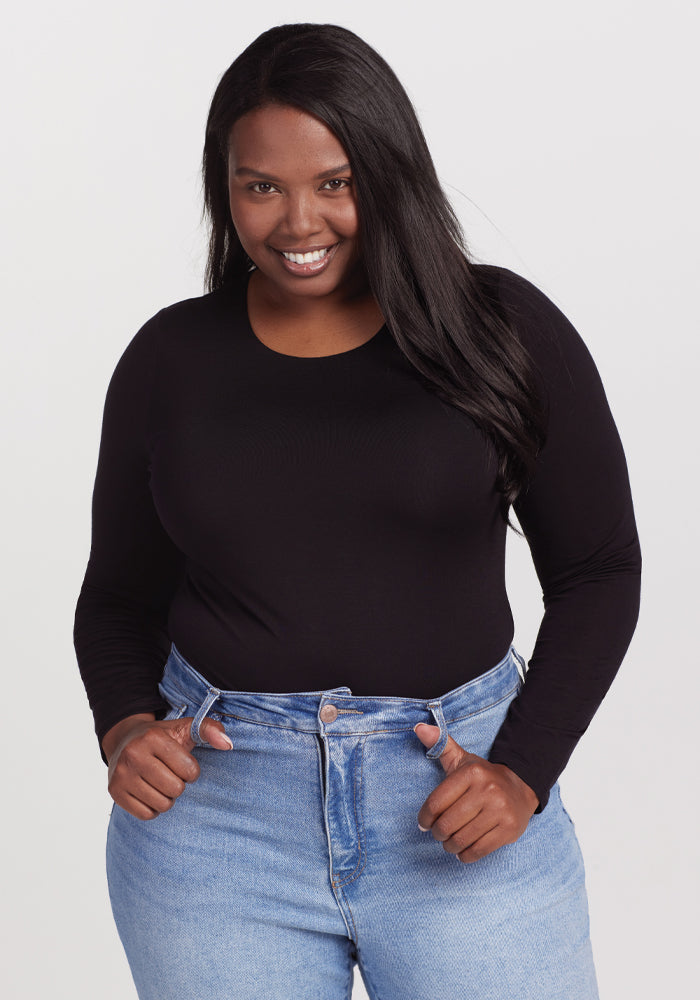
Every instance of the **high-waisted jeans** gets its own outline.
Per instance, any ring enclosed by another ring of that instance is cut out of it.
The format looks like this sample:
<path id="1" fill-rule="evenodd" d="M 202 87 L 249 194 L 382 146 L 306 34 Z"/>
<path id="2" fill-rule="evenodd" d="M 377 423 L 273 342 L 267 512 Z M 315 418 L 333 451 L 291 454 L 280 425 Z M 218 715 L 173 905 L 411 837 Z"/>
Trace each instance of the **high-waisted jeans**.
<path id="1" fill-rule="evenodd" d="M 515 651 L 486 673 L 434 700 L 354 696 L 348 687 L 282 694 L 218 691 L 172 649 L 160 688 L 172 708 L 167 718 L 190 716 L 201 774 L 164 814 L 143 822 L 114 805 L 108 835 L 108 879 L 114 916 L 141 1000 L 349 1000 L 355 962 L 372 1000 L 593 1000 L 597 993 L 590 943 L 583 863 L 572 824 L 555 785 L 543 813 L 534 815 L 519 840 L 467 865 L 417 826 L 420 805 L 445 776 L 439 758 L 449 732 L 463 748 L 485 757 L 522 680 Z M 202 744 L 198 727 L 205 714 L 222 721 L 235 749 L 223 752 Z M 441 726 L 440 741 L 427 750 L 412 730 L 419 721 Z"/>

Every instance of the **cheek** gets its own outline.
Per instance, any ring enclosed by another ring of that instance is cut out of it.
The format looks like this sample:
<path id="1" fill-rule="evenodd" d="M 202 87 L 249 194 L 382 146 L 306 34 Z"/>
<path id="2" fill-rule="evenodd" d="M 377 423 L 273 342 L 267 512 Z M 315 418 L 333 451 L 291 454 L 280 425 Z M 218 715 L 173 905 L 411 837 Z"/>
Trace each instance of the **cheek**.
<path id="1" fill-rule="evenodd" d="M 338 212 L 334 221 L 334 227 L 336 231 L 347 239 L 359 238 L 359 220 L 357 210 L 354 203 L 350 203 Z"/>
<path id="2" fill-rule="evenodd" d="M 232 197 L 229 202 L 232 221 L 243 247 L 247 249 L 263 242 L 269 233 L 269 224 L 266 218 L 266 214 L 258 209 L 252 212 L 249 207 L 241 204 L 238 200 Z"/>

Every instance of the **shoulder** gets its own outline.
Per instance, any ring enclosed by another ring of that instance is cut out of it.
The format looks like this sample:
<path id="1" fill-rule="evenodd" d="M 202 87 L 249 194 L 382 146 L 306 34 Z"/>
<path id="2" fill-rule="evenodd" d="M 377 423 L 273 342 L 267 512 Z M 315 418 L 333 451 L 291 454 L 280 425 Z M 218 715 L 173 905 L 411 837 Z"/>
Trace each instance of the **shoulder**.
<path id="1" fill-rule="evenodd" d="M 164 367 L 186 369 L 193 357 L 200 355 L 204 346 L 214 338 L 222 338 L 235 320 L 235 309 L 230 308 L 238 299 L 235 289 L 228 288 L 178 301 L 162 308 L 146 320 L 127 344 L 113 372 L 108 389 L 108 398 L 118 398 L 127 403 L 130 398 L 143 397 L 151 392 L 155 376 Z"/>
<path id="2" fill-rule="evenodd" d="M 235 303 L 239 305 L 243 303 L 243 287 L 237 285 L 224 287 L 202 295 L 181 300 L 162 308 L 156 315 L 160 325 L 163 330 L 187 329 L 193 326 L 200 327 L 204 324 L 217 322 L 223 314 L 230 315 L 231 306 Z"/>
<path id="3" fill-rule="evenodd" d="M 127 345 L 117 367 L 117 371 L 128 369 L 142 370 L 153 366 L 163 354 L 172 355 L 180 348 L 202 346 L 209 337 L 221 332 L 223 326 L 235 322 L 237 312 L 244 310 L 244 300 L 238 288 L 224 288 L 198 296 L 187 298 L 165 306 L 145 321 Z"/>
<path id="4" fill-rule="evenodd" d="M 522 346 L 526 349 L 539 373 L 550 386 L 557 381 L 571 385 L 577 377 L 585 382 L 598 377 L 594 362 L 582 337 L 558 305 L 531 281 L 506 268 L 494 265 L 476 265 L 475 269 L 480 283 L 496 307 L 501 310 Z"/>
<path id="5" fill-rule="evenodd" d="M 525 340 L 557 339 L 557 334 L 565 328 L 573 328 L 558 306 L 540 289 L 532 282 L 508 268 L 489 264 L 479 264 L 474 267 L 478 282 L 492 300 L 497 302 L 514 324 L 519 335 Z"/>
<path id="6" fill-rule="evenodd" d="M 220 327 L 223 318 L 229 321 L 235 318 L 236 306 L 244 309 L 244 300 L 240 288 L 236 286 L 219 289 L 199 296 L 187 298 L 163 307 L 143 325 L 134 338 L 155 342 L 165 337 L 168 341 L 182 337 L 196 336 L 200 340 L 206 336 L 207 332 Z"/>

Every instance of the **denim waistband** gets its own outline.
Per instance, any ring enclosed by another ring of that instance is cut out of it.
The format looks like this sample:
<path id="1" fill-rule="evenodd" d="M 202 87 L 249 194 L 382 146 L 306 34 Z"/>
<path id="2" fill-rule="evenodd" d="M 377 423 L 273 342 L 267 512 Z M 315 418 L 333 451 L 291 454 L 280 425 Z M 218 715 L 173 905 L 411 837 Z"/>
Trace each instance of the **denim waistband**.
<path id="1" fill-rule="evenodd" d="M 185 660 L 173 645 L 164 670 L 160 691 L 173 704 L 184 703 L 185 707 L 199 708 L 196 733 L 206 713 L 221 718 L 229 717 L 268 726 L 332 735 L 359 735 L 383 731 L 411 729 L 419 722 L 439 725 L 442 732 L 448 724 L 482 711 L 508 697 L 520 684 L 525 662 L 512 646 L 502 660 L 488 671 L 435 699 L 423 699 L 388 696 L 355 696 L 347 686 L 315 691 L 276 693 L 221 690 L 214 687 Z"/>

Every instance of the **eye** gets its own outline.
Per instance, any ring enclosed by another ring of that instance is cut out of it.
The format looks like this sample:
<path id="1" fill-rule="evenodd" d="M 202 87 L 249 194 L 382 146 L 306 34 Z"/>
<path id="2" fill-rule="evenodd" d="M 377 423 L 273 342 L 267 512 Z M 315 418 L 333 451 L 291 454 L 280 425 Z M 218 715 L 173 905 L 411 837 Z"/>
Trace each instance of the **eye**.
<path id="1" fill-rule="evenodd" d="M 256 182 L 250 185 L 250 189 L 256 193 L 264 194 L 268 194 L 276 189 L 272 183 L 268 182 Z"/>
<path id="2" fill-rule="evenodd" d="M 323 188 L 333 191 L 339 191 L 346 187 L 350 187 L 350 180 L 345 178 L 332 178 L 324 183 Z"/>

